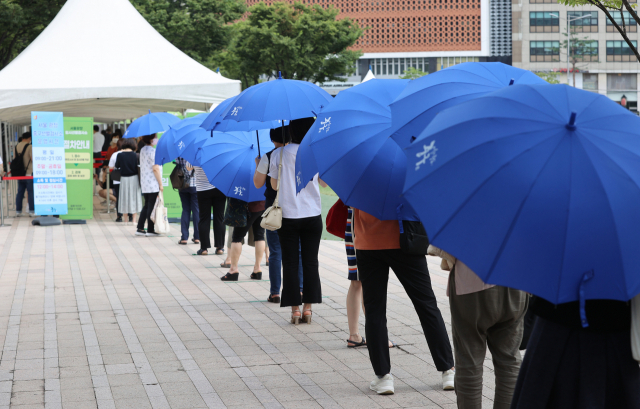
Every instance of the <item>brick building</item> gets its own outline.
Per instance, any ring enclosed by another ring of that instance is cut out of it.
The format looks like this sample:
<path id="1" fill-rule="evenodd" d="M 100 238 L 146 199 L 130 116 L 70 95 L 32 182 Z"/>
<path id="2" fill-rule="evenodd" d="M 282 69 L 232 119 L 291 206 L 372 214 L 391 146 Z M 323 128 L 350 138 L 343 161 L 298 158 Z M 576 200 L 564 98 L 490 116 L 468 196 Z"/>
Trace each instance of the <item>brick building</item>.
<path id="1" fill-rule="evenodd" d="M 340 10 L 338 18 L 349 17 L 368 29 L 354 47 L 364 52 L 358 63 L 356 76 L 348 78 L 348 83 L 359 83 L 370 67 L 375 75 L 382 78 L 396 78 L 411 66 L 426 72 L 433 72 L 464 61 L 501 61 L 511 64 L 511 0 L 393 0 L 389 1 L 319 0 L 301 0 L 306 4 L 318 4 L 324 7 L 332 5 Z M 343 84 L 324 84 L 329 88 L 343 88 Z M 248 7 L 254 4 L 259 0 L 247 0 Z M 269 5 L 272 0 L 264 1 Z"/>

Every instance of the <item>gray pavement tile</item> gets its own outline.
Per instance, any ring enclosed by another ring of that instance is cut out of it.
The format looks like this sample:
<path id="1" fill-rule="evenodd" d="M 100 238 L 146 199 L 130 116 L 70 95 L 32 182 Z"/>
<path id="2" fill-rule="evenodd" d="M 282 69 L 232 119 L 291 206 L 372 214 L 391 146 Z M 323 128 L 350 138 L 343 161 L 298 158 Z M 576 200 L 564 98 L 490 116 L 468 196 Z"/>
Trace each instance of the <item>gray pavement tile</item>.
<path id="1" fill-rule="evenodd" d="M 30 404 L 40 404 L 44 403 L 44 391 L 16 391 L 12 393 L 11 406 L 23 405 Z"/>
<path id="2" fill-rule="evenodd" d="M 181 409 L 202 408 L 206 408 L 207 406 L 202 398 L 198 395 L 168 395 L 167 399 L 170 405 L 171 409 Z"/>
<path id="3" fill-rule="evenodd" d="M 95 396 L 93 388 L 83 388 L 81 389 L 61 389 L 62 402 L 64 403 L 68 402 L 89 401 L 95 401 Z"/>

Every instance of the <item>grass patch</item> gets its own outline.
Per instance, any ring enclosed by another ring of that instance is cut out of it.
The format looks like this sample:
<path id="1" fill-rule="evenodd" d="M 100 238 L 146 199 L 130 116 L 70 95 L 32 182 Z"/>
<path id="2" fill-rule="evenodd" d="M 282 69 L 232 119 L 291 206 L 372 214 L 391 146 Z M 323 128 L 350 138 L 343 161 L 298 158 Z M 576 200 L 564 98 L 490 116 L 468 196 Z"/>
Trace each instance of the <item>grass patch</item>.
<path id="1" fill-rule="evenodd" d="M 325 187 L 319 186 L 320 190 L 320 193 L 323 195 L 333 196 L 337 197 L 337 194 L 329 187 Z"/>

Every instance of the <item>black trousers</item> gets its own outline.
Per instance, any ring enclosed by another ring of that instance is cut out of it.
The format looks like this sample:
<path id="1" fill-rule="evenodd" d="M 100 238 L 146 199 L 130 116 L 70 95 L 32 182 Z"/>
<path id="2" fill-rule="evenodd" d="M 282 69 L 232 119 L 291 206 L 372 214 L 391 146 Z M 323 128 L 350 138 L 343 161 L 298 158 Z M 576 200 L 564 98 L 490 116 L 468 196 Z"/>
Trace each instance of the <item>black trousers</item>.
<path id="1" fill-rule="evenodd" d="M 198 226 L 200 237 L 201 249 L 206 250 L 211 248 L 210 234 L 211 224 L 211 212 L 213 212 L 214 245 L 216 249 L 224 249 L 224 243 L 226 226 L 223 224 L 226 199 L 226 197 L 219 189 L 215 188 L 204 191 L 198 191 L 197 195 L 199 211 L 199 219 Z"/>
<path id="2" fill-rule="evenodd" d="M 365 329 L 369 355 L 375 374 L 382 377 L 390 372 L 391 368 L 388 344 L 388 337 L 386 313 L 389 267 L 393 270 L 413 303 L 419 318 L 433 359 L 437 370 L 444 371 L 451 369 L 454 365 L 454 361 L 450 342 L 431 284 L 426 257 L 406 254 L 399 249 L 389 250 L 356 250 L 358 269 L 363 288 L 363 296 L 366 315 Z"/>
<path id="3" fill-rule="evenodd" d="M 313 217 L 298 219 L 291 219 L 283 218 L 281 227 L 278 231 L 282 255 L 282 284 L 281 307 L 299 306 L 303 303 L 322 303 L 321 285 L 320 281 L 318 256 L 323 225 L 322 218 L 319 214 Z M 303 296 L 300 295 L 299 270 L 299 257 L 301 257 L 303 272 Z"/>
<path id="4" fill-rule="evenodd" d="M 247 219 L 247 225 L 243 227 L 235 227 L 233 231 L 232 239 L 232 243 L 242 243 L 245 236 L 248 232 L 251 227 L 254 235 L 254 241 L 265 241 L 265 229 L 261 227 L 262 215 L 265 211 L 260 211 L 258 212 L 249 212 Z"/>
<path id="5" fill-rule="evenodd" d="M 145 222 L 148 222 L 147 227 L 147 232 L 151 233 L 155 232 L 154 227 L 154 222 L 150 218 L 152 212 L 156 202 L 159 192 L 153 193 L 145 193 L 143 194 L 145 201 L 144 205 L 141 211 L 137 227 L 138 230 L 143 230 L 144 228 Z"/>

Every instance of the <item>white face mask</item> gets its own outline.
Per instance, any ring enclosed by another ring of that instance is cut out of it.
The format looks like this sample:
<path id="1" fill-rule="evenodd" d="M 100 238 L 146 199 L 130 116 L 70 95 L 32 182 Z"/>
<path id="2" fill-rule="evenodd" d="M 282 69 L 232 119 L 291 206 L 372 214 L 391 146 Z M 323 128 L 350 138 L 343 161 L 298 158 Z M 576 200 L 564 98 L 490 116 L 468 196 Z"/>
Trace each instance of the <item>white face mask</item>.
<path id="1" fill-rule="evenodd" d="M 152 141 L 152 146 L 156 147 L 155 146 L 157 145 L 158 139 L 156 138 L 155 137 Z"/>

